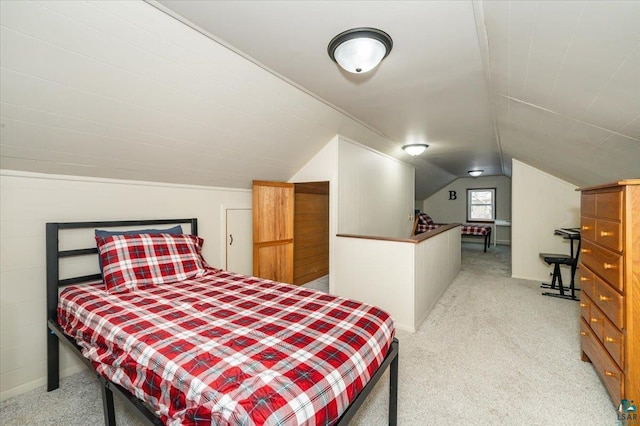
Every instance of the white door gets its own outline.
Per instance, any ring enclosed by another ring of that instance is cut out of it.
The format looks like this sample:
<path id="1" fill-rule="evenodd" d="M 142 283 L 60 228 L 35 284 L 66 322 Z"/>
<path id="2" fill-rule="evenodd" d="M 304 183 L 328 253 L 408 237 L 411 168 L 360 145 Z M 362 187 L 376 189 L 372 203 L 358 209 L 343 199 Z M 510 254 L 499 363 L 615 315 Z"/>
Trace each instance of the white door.
<path id="1" fill-rule="evenodd" d="M 253 265 L 253 234 L 252 213 L 252 209 L 226 209 L 226 270 L 246 275 L 252 275 Z"/>

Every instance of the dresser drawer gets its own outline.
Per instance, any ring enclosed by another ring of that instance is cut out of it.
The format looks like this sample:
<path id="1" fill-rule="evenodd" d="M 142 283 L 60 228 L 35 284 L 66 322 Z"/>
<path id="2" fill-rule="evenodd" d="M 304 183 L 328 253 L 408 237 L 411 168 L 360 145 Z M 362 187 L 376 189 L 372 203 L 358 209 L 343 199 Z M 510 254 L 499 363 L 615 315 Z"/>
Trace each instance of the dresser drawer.
<path id="1" fill-rule="evenodd" d="M 614 192 L 605 192 L 596 194 L 596 216 L 600 219 L 607 219 L 617 221 L 621 221 L 622 217 L 622 191 L 619 190 Z"/>
<path id="2" fill-rule="evenodd" d="M 593 303 L 589 297 L 583 294 L 579 303 L 581 316 L 585 321 L 589 322 L 590 318 L 590 312 L 591 306 Z"/>
<path id="3" fill-rule="evenodd" d="M 582 215 L 595 216 L 596 214 L 596 194 L 585 194 L 583 193 L 581 197 L 581 211 Z"/>
<path id="4" fill-rule="evenodd" d="M 621 397 L 624 393 L 624 380 L 622 372 L 599 341 L 585 322 L 581 319 L 581 328 L 580 332 L 581 338 L 581 348 L 592 363 L 594 368 L 601 378 L 606 387 L 611 399 L 617 404 L 621 401 Z"/>
<path id="5" fill-rule="evenodd" d="M 616 251 L 621 252 L 623 248 L 622 227 L 621 223 L 602 220 L 595 220 L 595 241 L 604 246 Z"/>
<path id="6" fill-rule="evenodd" d="M 598 277 L 595 277 L 594 294 L 593 301 L 600 309 L 611 321 L 614 325 L 620 329 L 623 329 L 623 321 L 624 297 L 622 296 Z"/>
<path id="7" fill-rule="evenodd" d="M 587 295 L 591 298 L 595 297 L 594 296 L 594 275 L 584 264 L 580 264 L 578 271 L 578 276 L 579 288 L 581 289 L 582 293 Z"/>
<path id="8" fill-rule="evenodd" d="M 594 334 L 601 343 L 604 337 L 604 324 L 606 319 L 606 315 L 599 309 L 594 301 L 591 301 L 589 308 L 589 317 L 587 321 Z"/>
<path id="9" fill-rule="evenodd" d="M 624 365 L 624 334 L 609 321 L 605 320 L 604 328 L 603 343 L 607 351 L 621 369 Z"/>
<path id="10" fill-rule="evenodd" d="M 582 242 L 581 254 L 581 261 L 591 270 L 602 277 L 615 288 L 622 292 L 623 290 L 623 259 L 621 255 L 597 246 L 586 240 Z"/>
<path id="11" fill-rule="evenodd" d="M 595 241 L 595 237 L 596 219 L 583 216 L 581 218 L 581 239 L 587 239 Z"/>

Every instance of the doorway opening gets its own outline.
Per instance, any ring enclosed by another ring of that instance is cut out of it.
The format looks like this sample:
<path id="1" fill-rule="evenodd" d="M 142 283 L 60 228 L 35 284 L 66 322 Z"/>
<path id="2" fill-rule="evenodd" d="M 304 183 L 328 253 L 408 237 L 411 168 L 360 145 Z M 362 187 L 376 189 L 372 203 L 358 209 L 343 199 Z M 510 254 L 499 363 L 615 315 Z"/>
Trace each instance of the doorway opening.
<path id="1" fill-rule="evenodd" d="M 329 260 L 329 182 L 294 183 L 295 198 L 294 219 L 294 285 L 302 285 L 326 277 L 327 286 L 328 288 Z"/>

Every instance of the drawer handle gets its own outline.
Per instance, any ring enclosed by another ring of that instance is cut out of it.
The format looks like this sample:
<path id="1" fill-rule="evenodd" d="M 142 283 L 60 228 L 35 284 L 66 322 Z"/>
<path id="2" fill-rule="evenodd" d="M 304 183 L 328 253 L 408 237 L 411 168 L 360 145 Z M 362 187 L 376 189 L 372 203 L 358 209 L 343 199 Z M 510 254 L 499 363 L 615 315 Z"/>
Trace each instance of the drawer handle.
<path id="1" fill-rule="evenodd" d="M 591 250 L 590 249 L 582 248 L 581 251 L 581 253 L 587 254 L 591 252 Z"/>
<path id="2" fill-rule="evenodd" d="M 587 231 L 591 229 L 591 227 L 586 225 L 583 225 L 582 228 L 583 231 Z"/>
<path id="3" fill-rule="evenodd" d="M 605 338 L 605 342 L 610 342 L 608 343 L 616 342 L 616 339 L 615 339 L 611 337 L 606 336 Z"/>
<path id="4" fill-rule="evenodd" d="M 579 305 L 580 307 L 585 308 L 588 306 L 586 303 L 581 302 Z"/>
<path id="5" fill-rule="evenodd" d="M 615 265 L 614 264 L 606 263 L 607 262 L 603 263 L 603 268 L 606 270 L 611 269 L 615 269 Z"/>
<path id="6" fill-rule="evenodd" d="M 618 376 L 614 373 L 610 371 L 606 370 L 605 369 L 605 373 L 604 371 L 605 376 L 610 377 L 616 377 Z"/>
<path id="7" fill-rule="evenodd" d="M 613 235 L 613 233 L 612 232 L 602 231 L 600 233 L 601 238 L 602 237 L 608 237 Z"/>
<path id="8" fill-rule="evenodd" d="M 589 281 L 589 278 L 585 277 L 580 277 L 580 281 L 582 282 Z"/>
<path id="9" fill-rule="evenodd" d="M 609 301 L 613 300 L 612 299 L 612 298 L 607 296 L 601 295 L 599 296 L 599 300 L 604 302 Z"/>
<path id="10" fill-rule="evenodd" d="M 587 332 L 583 331 L 580 331 L 580 335 L 582 336 L 586 336 L 588 335 Z"/>
<path id="11" fill-rule="evenodd" d="M 600 320 L 600 319 L 592 317 L 590 320 L 590 322 L 595 323 L 599 322 Z"/>

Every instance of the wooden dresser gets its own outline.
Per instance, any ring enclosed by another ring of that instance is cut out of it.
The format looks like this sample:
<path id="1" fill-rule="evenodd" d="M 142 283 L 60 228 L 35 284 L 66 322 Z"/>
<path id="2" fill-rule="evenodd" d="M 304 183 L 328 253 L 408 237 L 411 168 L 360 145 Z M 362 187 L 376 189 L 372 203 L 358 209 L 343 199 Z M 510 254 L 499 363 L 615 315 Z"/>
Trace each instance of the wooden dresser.
<path id="1" fill-rule="evenodd" d="M 625 399 L 640 402 L 640 179 L 621 181 L 605 185 L 581 188 L 581 247 L 579 271 L 581 292 L 580 310 L 581 314 L 581 348 L 583 361 L 590 361 L 601 378 L 616 408 Z"/>

